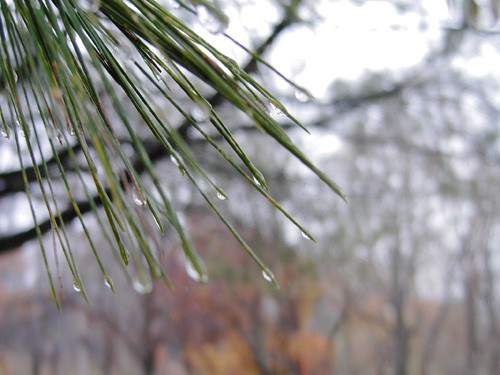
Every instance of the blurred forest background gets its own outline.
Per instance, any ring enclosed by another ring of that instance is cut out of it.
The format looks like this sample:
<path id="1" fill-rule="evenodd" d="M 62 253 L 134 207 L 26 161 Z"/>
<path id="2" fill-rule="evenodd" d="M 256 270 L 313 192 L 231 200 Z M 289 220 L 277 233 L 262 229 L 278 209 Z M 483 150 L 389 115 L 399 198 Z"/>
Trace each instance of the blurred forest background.
<path id="1" fill-rule="evenodd" d="M 72 287 L 69 272 L 52 257 L 61 287 L 63 310 L 59 314 L 51 296 L 38 244 L 30 230 L 25 196 L 11 187 L 16 174 L 8 160 L 13 148 L 10 140 L 0 139 L 0 374 L 496 374 L 500 368 L 500 303 L 498 293 L 500 278 L 500 214 L 498 192 L 500 181 L 500 22 L 500 2 L 493 0 L 420 1 L 320 0 L 220 0 L 220 6 L 232 18 L 227 32 L 251 48 L 258 49 L 282 73 L 310 89 L 317 99 L 309 100 L 262 66 L 253 67 L 252 73 L 281 97 L 292 112 L 310 128 L 311 136 L 290 128 L 290 134 L 322 169 L 343 188 L 350 202 L 344 203 L 293 158 L 282 152 L 235 112 L 217 103 L 238 139 L 267 178 L 271 193 L 316 236 L 317 243 L 308 240 L 250 187 L 234 177 L 220 160 L 207 156 L 202 162 L 230 197 L 219 205 L 276 275 L 282 289 L 273 287 L 187 182 L 169 158 L 157 158 L 156 165 L 173 196 L 196 246 L 206 262 L 208 282 L 204 284 L 183 257 L 176 236 L 151 237 L 174 286 L 174 290 L 141 274 L 127 278 L 117 265 L 111 271 L 116 293 L 107 288 L 79 225 L 69 226 L 69 236 L 78 247 L 76 252 L 91 306 Z M 196 16 L 183 14 L 171 1 L 161 2 L 242 64 L 245 54 L 219 36 L 206 33 Z M 188 131 L 185 136 L 197 155 L 204 154 L 208 145 Z M 106 258 L 106 243 L 102 240 L 102 257 Z M 43 239 L 50 249 L 51 235 Z M 110 251 L 108 264 L 116 264 Z M 99 222 L 89 227 L 97 232 Z"/>

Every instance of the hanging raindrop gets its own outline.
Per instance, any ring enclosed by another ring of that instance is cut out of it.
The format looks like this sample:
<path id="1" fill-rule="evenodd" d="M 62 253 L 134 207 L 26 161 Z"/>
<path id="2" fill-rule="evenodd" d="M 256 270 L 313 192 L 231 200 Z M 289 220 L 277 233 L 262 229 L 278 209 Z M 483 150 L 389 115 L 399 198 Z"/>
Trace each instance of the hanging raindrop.
<path id="1" fill-rule="evenodd" d="M 25 138 L 29 138 L 31 134 L 30 129 L 28 128 L 25 129 L 23 128 L 20 129 L 21 136 Z"/>
<path id="2" fill-rule="evenodd" d="M 301 231 L 301 236 L 306 239 L 311 240 L 313 239 L 308 235 L 308 234 L 303 231 Z"/>
<path id="3" fill-rule="evenodd" d="M 16 126 L 20 133 L 22 137 L 27 138 L 29 138 L 31 134 L 31 132 L 29 128 L 27 126 L 25 127 L 22 126 L 19 121 L 16 121 Z"/>
<path id="4" fill-rule="evenodd" d="M 137 277 L 133 279 L 133 287 L 135 291 L 141 294 L 148 294 L 152 292 L 153 288 L 153 286 L 150 275 L 145 273 L 143 270 Z"/>
<path id="5" fill-rule="evenodd" d="M 171 154 L 170 157 L 170 159 L 175 166 L 180 167 L 179 163 L 177 159 L 174 155 Z"/>
<path id="6" fill-rule="evenodd" d="M 184 169 L 181 165 L 180 162 L 182 162 L 182 158 L 179 156 L 174 156 L 172 153 L 170 156 L 170 159 L 175 166 L 177 166 L 182 175 L 185 175 L 186 171 Z"/>
<path id="7" fill-rule="evenodd" d="M 81 290 L 81 282 L 78 280 L 74 280 L 73 285 L 73 289 L 77 292 L 81 292 L 82 288 Z"/>
<path id="8" fill-rule="evenodd" d="M 305 90 L 297 88 L 295 91 L 295 98 L 300 102 L 301 102 L 305 103 L 310 101 L 311 99 L 312 101 L 312 95 L 308 92 Z"/>
<path id="9" fill-rule="evenodd" d="M 221 200 L 227 200 L 228 198 L 226 194 L 222 191 L 221 190 L 217 190 L 217 198 Z"/>
<path id="10" fill-rule="evenodd" d="M 267 282 L 272 283 L 273 281 L 273 279 L 271 275 L 270 276 L 270 271 L 264 271 L 263 269 L 262 274 L 263 277 Z"/>
<path id="11" fill-rule="evenodd" d="M 58 131 L 56 127 L 49 126 L 46 130 L 48 136 L 53 139 L 57 139 L 57 137 Z"/>
<path id="12" fill-rule="evenodd" d="M 213 34 L 217 34 L 222 33 L 227 29 L 229 22 L 228 18 L 224 14 L 211 9 L 205 4 L 200 4 L 196 6 L 196 12 L 198 16 L 200 22 L 205 29 L 209 32 Z"/>
<path id="13" fill-rule="evenodd" d="M 100 6 L 100 0 L 78 0 L 78 4 L 81 9 L 87 12 L 89 12 L 94 13 L 98 11 Z"/>
<path id="14" fill-rule="evenodd" d="M 280 116 L 285 117 L 286 115 L 279 107 L 272 103 L 270 103 L 270 105 L 276 115 Z"/>
<path id="15" fill-rule="evenodd" d="M 133 189 L 132 195 L 134 203 L 138 206 L 144 206 L 147 204 L 147 200 L 146 199 L 140 191 L 136 188 Z"/>
<path id="16" fill-rule="evenodd" d="M 200 259 L 198 262 L 199 265 L 202 270 L 201 274 L 196 270 L 192 263 L 189 259 L 186 259 L 185 264 L 185 269 L 188 276 L 196 282 L 205 283 L 208 281 L 208 275 L 207 277 L 205 270 L 204 272 L 205 267 L 204 263 L 202 263 Z"/>
<path id="17" fill-rule="evenodd" d="M 10 133 L 7 127 L 1 127 L 0 132 L 3 138 L 8 139 L 10 138 Z"/>
<path id="18" fill-rule="evenodd" d="M 111 289 L 113 289 L 113 282 L 111 278 L 107 277 L 105 277 L 104 282 L 106 286 L 107 287 Z"/>
<path id="19" fill-rule="evenodd" d="M 259 105 L 265 113 L 270 114 L 271 112 L 271 110 L 267 104 L 261 101 L 258 101 Z"/>
<path id="20" fill-rule="evenodd" d="M 67 119 L 66 124 L 66 128 L 68 132 L 69 135 L 74 136 L 76 135 L 75 130 L 72 124 L 69 120 L 70 119 Z"/>

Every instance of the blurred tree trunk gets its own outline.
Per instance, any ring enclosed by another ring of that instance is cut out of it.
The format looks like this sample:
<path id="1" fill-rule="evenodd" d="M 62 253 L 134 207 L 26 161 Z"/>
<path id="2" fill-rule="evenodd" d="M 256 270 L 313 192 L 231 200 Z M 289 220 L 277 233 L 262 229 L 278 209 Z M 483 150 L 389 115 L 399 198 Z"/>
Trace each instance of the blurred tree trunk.
<path id="1" fill-rule="evenodd" d="M 488 329 L 488 335 L 487 339 L 488 345 L 488 356 L 487 360 L 489 373 L 492 375 L 496 375 L 500 366 L 500 329 L 497 315 L 495 289 L 496 281 L 492 258 L 492 250 L 490 245 L 491 239 L 491 220 L 485 219 L 483 227 L 485 232 L 481 237 L 481 254 L 484 280 L 483 285 L 484 291 L 482 297 L 485 308 L 486 322 Z"/>
<path id="2" fill-rule="evenodd" d="M 395 323 L 393 332 L 395 357 L 394 362 L 394 373 L 397 375 L 403 375 L 407 372 L 409 332 L 404 317 L 404 311 L 406 300 L 403 277 L 402 273 L 403 267 L 401 253 L 399 245 L 397 245 L 392 248 L 391 260 L 392 272 L 392 297 L 391 301 L 395 317 Z"/>
<path id="3" fill-rule="evenodd" d="M 476 319 L 476 292 L 477 278 L 475 272 L 472 271 L 464 276 L 464 281 L 465 297 L 464 301 L 465 305 L 465 315 L 466 343 L 466 363 L 468 374 L 476 374 L 477 368 L 476 362 L 477 358 L 478 350 Z"/>
<path id="4" fill-rule="evenodd" d="M 429 332 L 422 349 L 420 368 L 421 375 L 428 375 L 432 374 L 432 365 L 436 355 L 435 351 L 437 347 L 437 342 L 443 331 L 444 325 L 450 309 L 451 290 L 452 281 L 454 277 L 456 268 L 456 259 L 452 258 L 448 266 L 444 283 L 446 289 L 445 290 L 442 302 L 441 302 L 435 318 L 430 325 Z"/>
<path id="5" fill-rule="evenodd" d="M 343 354 L 347 357 L 346 362 L 345 360 L 346 365 L 345 369 L 347 373 L 354 373 L 353 369 L 355 368 L 355 363 L 353 357 L 355 351 L 352 338 L 353 326 L 352 317 L 350 313 L 348 312 L 345 317 L 345 322 L 343 330 L 343 335 L 344 345 L 345 349 Z"/>
<path id="6" fill-rule="evenodd" d="M 104 375 L 113 375 L 113 370 L 115 359 L 114 338 L 110 332 L 106 332 L 105 337 L 106 343 L 104 347 L 104 356 L 102 370 Z"/>
<path id="7" fill-rule="evenodd" d="M 422 353 L 420 367 L 420 371 L 421 375 L 428 375 L 432 374 L 431 365 L 434 358 L 434 352 L 436 348 L 437 342 L 442 330 L 443 326 L 448 315 L 449 306 L 448 297 L 444 297 L 447 299 L 442 302 L 438 313 L 431 325 L 430 333 L 422 349 Z"/>
<path id="8" fill-rule="evenodd" d="M 142 299 L 142 305 L 144 308 L 143 321 L 143 334 L 142 351 L 140 359 L 142 371 L 143 375 L 151 375 L 155 374 L 155 358 L 156 340 L 155 333 L 151 329 L 151 322 L 155 321 L 154 301 L 153 294 L 145 295 Z"/>
<path id="9" fill-rule="evenodd" d="M 36 346 L 36 345 L 31 348 L 31 373 L 34 375 L 39 375 L 41 372 L 41 359 L 40 350 L 39 350 Z"/>
<path id="10" fill-rule="evenodd" d="M 474 245 L 473 237 L 477 228 L 477 219 L 471 224 L 468 232 L 469 236 L 463 242 L 461 255 L 462 259 L 463 282 L 464 298 L 464 312 L 465 314 L 464 321 L 466 337 L 465 354 L 467 374 L 476 374 L 478 369 L 477 364 L 478 348 L 477 311 L 476 311 L 478 287 L 478 273 L 475 254 L 473 249 Z"/>
<path id="11" fill-rule="evenodd" d="M 259 374 L 266 375 L 271 375 L 271 370 L 270 372 L 265 345 L 265 335 L 263 323 L 261 316 L 261 299 L 262 297 L 260 293 L 256 293 L 253 298 L 251 317 L 252 332 L 249 333 L 249 339 L 250 347 L 256 366 L 259 370 Z"/>
<path id="12" fill-rule="evenodd" d="M 42 361 L 42 347 L 40 347 L 39 342 L 36 338 L 40 337 L 39 316 L 32 314 L 30 321 L 31 329 L 33 340 L 29 340 L 29 344 L 31 359 L 31 374 L 35 375 L 39 375 L 41 373 Z"/>

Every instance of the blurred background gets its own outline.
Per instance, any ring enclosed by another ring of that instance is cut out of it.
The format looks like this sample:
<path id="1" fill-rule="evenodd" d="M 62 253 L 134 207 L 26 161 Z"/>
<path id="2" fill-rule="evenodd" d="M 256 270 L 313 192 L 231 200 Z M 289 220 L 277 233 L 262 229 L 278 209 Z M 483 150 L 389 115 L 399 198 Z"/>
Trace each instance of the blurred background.
<path id="1" fill-rule="evenodd" d="M 257 66 L 253 74 L 283 100 L 293 114 L 309 127 L 310 135 L 290 127 L 290 135 L 323 170 L 342 187 L 350 202 L 344 203 L 304 167 L 260 133 L 247 119 L 220 103 L 218 108 L 238 139 L 264 175 L 273 194 L 315 236 L 317 244 L 309 240 L 208 150 L 196 134 L 185 135 L 196 155 L 204 155 L 202 163 L 230 197 L 218 204 L 275 274 L 282 288 L 274 288 L 168 158 L 158 158 L 156 164 L 206 265 L 207 283 L 203 282 L 184 257 L 173 231 L 152 239 L 174 287 L 138 274 L 125 277 L 104 239 L 95 238 L 114 282 L 114 294 L 105 284 L 80 225 L 75 220 L 67 228 L 91 306 L 74 289 L 62 256 L 55 247 L 48 255 L 62 298 L 62 312 L 58 312 L 50 293 L 39 245 L 30 230 L 32 223 L 24 194 L 7 189 L 5 181 L 15 175 L 12 141 L 0 139 L 0 374 L 439 374 L 498 374 L 500 367 L 500 252 L 500 215 L 498 193 L 500 178 L 500 2 L 496 0 L 301 0 L 225 0 L 218 3 L 231 19 L 227 33 L 252 49 L 262 48 L 263 56 L 283 74 L 312 91 L 314 99 L 292 87 L 264 66 Z M 246 61 L 246 54 L 224 37 L 205 32 L 202 20 L 179 10 L 172 1 L 164 4 L 240 64 Z M 98 232 L 99 223 L 89 216 L 89 230 Z M 42 239 L 47 249 L 54 247 L 49 233 Z M 22 246 L 6 246 L 21 237 Z"/>

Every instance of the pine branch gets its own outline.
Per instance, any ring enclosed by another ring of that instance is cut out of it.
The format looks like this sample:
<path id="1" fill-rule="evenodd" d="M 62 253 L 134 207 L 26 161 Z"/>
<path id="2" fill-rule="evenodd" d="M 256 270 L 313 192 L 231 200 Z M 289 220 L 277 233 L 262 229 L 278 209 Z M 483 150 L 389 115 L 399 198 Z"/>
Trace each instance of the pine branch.
<path id="1" fill-rule="evenodd" d="M 1 187 L 0 191 L 0 197 L 15 192 L 24 191 L 23 175 L 23 171 L 18 170 L 0 174 Z M 24 243 L 37 238 L 37 232 L 34 227 L 25 231 L 6 236 L 0 237 L 0 253 L 9 251 L 20 246 Z M 280 34 L 289 26 L 293 24 L 291 16 L 287 13 L 282 20 L 275 27 L 268 38 L 267 38 L 255 49 L 259 55 L 264 54 Z M 147 146 L 147 151 L 149 159 L 153 162 L 169 157 L 161 143 L 156 142 Z M 178 128 L 177 132 L 188 144 L 190 142 L 188 129 L 193 126 L 191 121 L 185 120 Z M 67 223 L 75 219 L 78 213 L 71 207 L 62 212 L 63 221 Z M 215 93 L 208 100 L 212 107 L 216 107 L 220 105 L 224 102 L 224 97 L 219 93 Z M 247 64 L 242 68 L 246 73 L 250 74 L 256 71 L 257 66 L 255 58 L 251 58 Z M 86 201 L 78 201 L 77 204 L 82 214 L 89 213 L 93 207 Z M 24 171 L 29 182 L 36 182 L 36 177 L 33 167 L 26 167 Z M 51 229 L 50 218 L 39 225 L 41 232 L 46 233 Z M 69 149 L 65 148 L 58 153 L 58 156 L 61 161 L 69 160 Z M 134 162 L 134 168 L 139 174 L 145 172 L 145 165 L 139 161 Z M 98 207 L 103 203 L 99 196 L 96 195 L 91 198 Z M 57 164 L 55 158 L 51 158 L 44 161 L 49 166 Z M 70 148 L 75 152 L 81 148 L 77 143 Z M 42 165 L 40 163 L 37 167 L 41 169 Z M 105 192 L 109 194 L 109 190 Z"/>
<path id="2" fill-rule="evenodd" d="M 304 233 L 311 238 L 310 234 L 269 195 L 264 177 L 251 161 L 217 113 L 216 107 L 224 101 L 244 112 L 255 125 L 301 161 L 341 197 L 345 198 L 339 188 L 292 143 L 285 130 L 266 110 L 267 102 L 278 108 L 294 124 L 305 129 L 275 96 L 251 76 L 257 60 L 283 77 L 260 56 L 293 21 L 300 0 L 293 1 L 288 7 L 285 17 L 270 36 L 257 50 L 258 54 L 247 50 L 251 58 L 244 70 L 204 40 L 170 12 L 152 0 L 111 0 L 99 3 L 99 9 L 82 9 L 75 0 L 43 0 L 34 5 L 31 1 L 17 0 L 12 4 L 0 3 L 0 50 L 1 54 L 0 75 L 7 96 L 2 105 L 1 119 L 4 133 L 11 134 L 19 155 L 20 171 L 4 174 L 0 180 L 7 181 L 0 190 L 0 196 L 18 190 L 24 186 L 35 223 L 31 229 L 4 239 L 0 247 L 16 246 L 30 238 L 38 238 L 55 298 L 57 299 L 41 236 L 50 229 L 61 247 L 78 289 L 85 293 L 64 227 L 71 219 L 78 219 L 105 279 L 110 280 L 86 225 L 84 213 L 92 213 L 100 221 L 97 207 L 102 206 L 106 223 L 99 226 L 109 228 L 109 233 L 102 232 L 109 245 L 117 251 L 126 266 L 130 261 L 124 242 L 133 243 L 136 252 L 145 259 L 152 277 L 168 280 L 147 240 L 152 230 L 133 204 L 145 206 L 163 233 L 160 217 L 164 215 L 179 236 L 185 254 L 203 281 L 205 277 L 202 262 L 191 243 L 155 170 L 154 163 L 165 156 L 173 158 L 181 171 L 260 268 L 275 283 L 274 276 L 223 215 L 199 181 L 204 181 L 219 196 L 225 197 L 223 190 L 212 181 L 188 146 L 188 128 L 193 127 L 233 169 Z M 152 90 L 169 103 L 185 118 L 178 130 L 163 119 L 150 100 Z M 139 134 L 138 125 L 131 123 L 127 101 L 141 124 L 158 142 L 152 147 L 147 147 Z M 217 95 L 205 98 L 180 66 L 215 89 Z M 86 201 L 77 200 L 67 179 L 71 173 L 79 179 L 85 191 Z M 33 191 L 36 185 L 36 193 L 45 207 L 47 220 L 37 221 Z M 68 198 L 65 209 L 54 196 L 55 185 L 65 188 Z M 223 14 L 203 2 L 194 4 L 203 7 L 221 22 L 225 20 Z M 197 105 L 199 114 L 191 114 L 181 102 L 186 99 Z M 132 49 L 132 58 L 117 58 L 115 50 Z M 214 138 L 199 125 L 206 121 L 221 139 Z M 124 152 L 124 140 L 136 149 L 133 158 Z M 185 98 L 173 97 L 170 84 L 175 84 Z M 228 155 L 219 142 L 225 142 L 234 152 L 235 158 Z M 63 146 L 62 150 L 54 145 L 53 134 Z M 125 95 L 125 100 L 117 98 L 118 89 Z M 54 168 L 58 171 L 57 179 L 49 171 Z M 51 155 L 41 150 L 50 145 Z M 111 108 L 104 105 L 104 98 L 111 103 Z M 146 185 L 145 176 L 152 182 Z"/>

